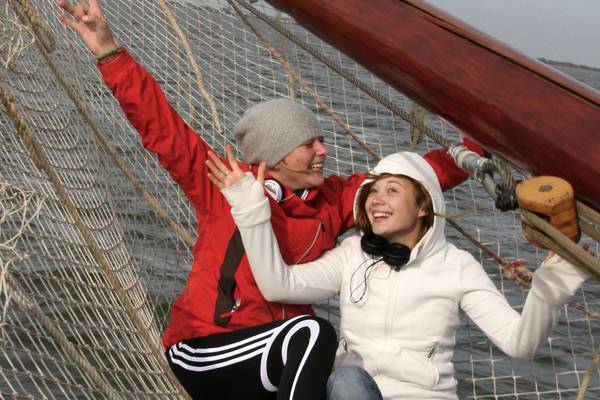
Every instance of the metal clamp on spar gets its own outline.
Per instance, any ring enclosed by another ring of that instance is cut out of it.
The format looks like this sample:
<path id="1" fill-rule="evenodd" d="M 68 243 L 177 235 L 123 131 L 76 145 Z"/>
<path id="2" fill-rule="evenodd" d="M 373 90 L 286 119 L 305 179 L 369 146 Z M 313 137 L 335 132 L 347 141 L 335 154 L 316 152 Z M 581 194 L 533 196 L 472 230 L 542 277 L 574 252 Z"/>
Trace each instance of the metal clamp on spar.
<path id="1" fill-rule="evenodd" d="M 494 173 L 498 174 L 502 181 L 502 176 L 497 166 L 493 160 L 482 156 L 462 145 L 457 146 L 451 146 L 448 150 L 449 155 L 452 157 L 457 165 L 466 171 L 479 182 L 482 184 L 485 189 L 495 202 L 495 207 L 503 211 L 515 210 L 518 206 L 515 195 L 514 189 L 507 190 L 504 182 L 498 184 L 494 179 Z"/>

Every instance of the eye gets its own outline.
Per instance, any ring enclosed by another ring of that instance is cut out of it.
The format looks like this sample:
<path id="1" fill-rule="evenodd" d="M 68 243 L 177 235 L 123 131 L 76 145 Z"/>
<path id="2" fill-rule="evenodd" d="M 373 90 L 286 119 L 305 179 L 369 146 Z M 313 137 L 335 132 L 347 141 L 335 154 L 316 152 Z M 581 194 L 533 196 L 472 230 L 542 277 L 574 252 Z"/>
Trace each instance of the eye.
<path id="1" fill-rule="evenodd" d="M 398 192 L 397 188 L 393 187 L 391 187 L 387 189 L 387 192 L 390 193 L 396 193 Z"/>

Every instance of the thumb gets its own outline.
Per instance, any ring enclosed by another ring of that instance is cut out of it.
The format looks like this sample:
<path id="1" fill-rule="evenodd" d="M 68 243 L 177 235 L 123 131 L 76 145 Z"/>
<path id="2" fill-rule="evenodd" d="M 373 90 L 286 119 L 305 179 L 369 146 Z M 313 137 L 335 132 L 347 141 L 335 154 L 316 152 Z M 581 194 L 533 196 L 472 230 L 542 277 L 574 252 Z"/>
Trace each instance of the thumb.
<path id="1" fill-rule="evenodd" d="M 257 178 L 258 183 L 262 186 L 264 186 L 265 179 L 266 163 L 265 161 L 261 161 L 258 167 Z"/>

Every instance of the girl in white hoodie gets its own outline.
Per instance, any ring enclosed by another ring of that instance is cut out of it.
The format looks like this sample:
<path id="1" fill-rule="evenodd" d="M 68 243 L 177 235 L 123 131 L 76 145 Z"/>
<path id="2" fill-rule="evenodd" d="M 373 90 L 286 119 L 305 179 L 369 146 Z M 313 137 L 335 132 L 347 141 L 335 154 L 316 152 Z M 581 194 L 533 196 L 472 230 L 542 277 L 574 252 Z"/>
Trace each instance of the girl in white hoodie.
<path id="1" fill-rule="evenodd" d="M 341 314 L 340 341 L 336 363 L 337 368 L 328 383 L 329 399 L 377 398 L 392 399 L 457 399 L 452 357 L 461 309 L 475 322 L 498 347 L 511 357 L 530 358 L 556 324 L 559 310 L 587 277 L 577 269 L 557 255 L 547 258 L 535 273 L 532 286 L 521 314 L 513 310 L 472 255 L 447 242 L 444 235 L 444 200 L 435 172 L 422 157 L 414 153 L 402 152 L 387 157 L 379 162 L 357 193 L 354 208 L 356 223 L 362 234 L 350 237 L 315 261 L 307 264 L 289 266 L 284 263 L 271 227 L 269 205 L 260 182 L 240 170 L 232 156 L 228 157 L 233 172 L 209 174 L 212 181 L 220 188 L 232 207 L 232 214 L 239 228 L 256 282 L 267 301 L 306 304 L 324 300 L 339 293 Z M 224 165 L 211 165 L 212 171 L 223 170 Z M 356 375 L 362 377 L 358 384 L 354 380 Z"/>

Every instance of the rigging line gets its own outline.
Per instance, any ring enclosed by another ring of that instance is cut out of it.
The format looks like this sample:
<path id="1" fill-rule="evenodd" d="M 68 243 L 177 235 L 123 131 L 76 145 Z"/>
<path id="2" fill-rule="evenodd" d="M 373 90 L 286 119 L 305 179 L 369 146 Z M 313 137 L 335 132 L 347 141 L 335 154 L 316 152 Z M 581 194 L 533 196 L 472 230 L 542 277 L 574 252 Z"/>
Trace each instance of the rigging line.
<path id="1" fill-rule="evenodd" d="M 450 147 L 450 142 L 446 138 L 427 126 L 416 116 L 400 107 L 391 101 L 382 93 L 371 87 L 339 63 L 332 60 L 318 50 L 313 46 L 307 43 L 284 27 L 282 24 L 274 20 L 243 0 L 234 0 L 247 9 L 274 29 L 278 31 L 300 47 L 334 71 L 396 115 L 425 134 L 440 145 L 446 148 Z"/>
<path id="2" fill-rule="evenodd" d="M 187 392 L 183 389 L 168 364 L 162 351 L 158 349 L 157 344 L 150 336 L 148 332 L 148 326 L 142 321 L 126 291 L 120 283 L 119 279 L 111 268 L 95 238 L 83 221 L 62 182 L 51 166 L 42 148 L 31 132 L 26 122 L 18 112 L 14 99 L 0 85 L 0 94 L 1 100 L 34 165 L 46 174 L 56 194 L 68 212 L 93 257 L 96 261 L 131 319 L 138 332 L 156 361 L 171 384 L 179 391 L 182 396 L 186 396 Z M 46 50 L 38 44 L 42 53 Z"/>
<path id="3" fill-rule="evenodd" d="M 242 0 L 234 0 L 253 14 L 300 47 L 334 71 L 396 115 L 408 123 L 414 128 L 427 136 L 446 149 L 452 146 L 447 138 L 426 125 L 424 120 L 416 113 L 406 111 L 390 100 L 383 94 L 362 81 L 362 80 L 345 68 L 338 62 L 334 61 L 284 27 L 281 22 L 270 17 L 260 11 L 247 2 Z M 497 166 L 502 179 L 500 187 L 503 191 L 508 192 L 513 191 L 515 186 L 511 171 L 504 161 L 495 157 L 493 163 Z"/>
<path id="4" fill-rule="evenodd" d="M 40 308 L 25 292 L 8 271 L 6 274 L 3 284 L 7 299 L 14 301 L 20 309 L 26 313 L 34 316 L 39 323 L 43 326 L 45 330 L 58 344 L 61 348 L 78 367 L 98 388 L 107 398 L 117 400 L 123 398 L 117 394 L 98 372 L 98 368 L 94 366 L 84 357 L 81 354 L 75 346 L 56 325 Z"/>
<path id="5" fill-rule="evenodd" d="M 374 153 L 372 149 L 352 132 L 350 128 L 339 120 L 333 111 L 323 104 L 319 97 L 304 81 L 280 55 L 266 39 L 255 28 L 232 0 L 227 0 L 228 2 L 244 22 L 255 34 L 260 39 L 270 52 L 283 66 L 293 76 L 299 81 L 303 88 L 309 92 L 322 107 L 355 139 L 369 154 L 373 155 L 378 159 L 382 159 L 379 155 Z M 378 101 L 383 104 L 391 110 L 406 116 L 405 120 L 409 122 L 413 121 L 417 121 L 417 117 L 413 114 L 407 112 L 388 100 L 381 94 L 377 92 L 345 70 L 338 64 L 329 60 L 317 51 L 313 49 L 314 52 L 309 52 L 314 56 L 339 73 L 345 78 L 353 82 L 358 87 L 364 90 L 369 96 L 371 91 L 379 97 Z M 447 148 L 449 147 L 449 143 L 447 139 L 428 127 L 422 123 L 415 124 L 417 128 L 437 142 Z M 503 178 L 504 187 L 513 187 L 514 183 L 508 167 L 498 160 L 493 161 L 498 166 Z M 272 24 L 276 24 L 272 19 L 265 16 L 253 7 L 241 0 L 234 0 L 254 13 L 266 22 L 277 30 Z M 291 40 L 298 44 L 297 40 L 294 35 L 290 33 L 284 28 L 280 27 L 280 32 L 286 35 Z M 465 230 L 456 229 L 461 233 L 468 235 Z M 473 238 L 478 244 L 478 246 L 484 246 Z M 457 228 L 457 224 L 450 224 L 454 227 Z M 344 74 L 339 71 L 346 71 Z"/>
<path id="6" fill-rule="evenodd" d="M 435 214 L 438 216 L 442 217 L 452 226 L 467 238 L 468 240 L 485 253 L 494 259 L 502 268 L 506 277 L 525 289 L 529 289 L 531 285 L 532 275 L 531 271 L 524 267 L 509 261 L 495 253 L 492 249 L 484 245 L 467 232 L 465 228 L 458 224 L 455 219 L 447 215 Z M 584 305 L 571 300 L 567 304 L 583 312 L 593 319 L 600 320 L 600 314 L 588 308 Z"/>
<path id="7" fill-rule="evenodd" d="M 340 126 L 368 153 L 376 159 L 380 160 L 381 156 L 367 145 L 352 129 L 349 125 L 342 121 L 332 109 L 326 105 L 314 89 L 310 87 L 281 55 L 263 35 L 259 33 L 257 29 L 252 24 L 235 3 L 231 0 L 226 0 L 236 12 L 242 20 L 252 31 L 268 50 L 271 56 L 279 62 L 287 73 L 294 77 L 295 80 L 299 82 L 303 89 L 310 94 L 317 103 L 321 109 L 328 113 L 335 122 Z"/>
<path id="8" fill-rule="evenodd" d="M 582 381 L 580 387 L 576 400 L 583 400 L 589 385 L 591 382 L 593 373 L 596 369 L 600 360 L 600 349 L 594 355 L 590 364 L 585 373 Z"/>
<path id="9" fill-rule="evenodd" d="M 579 214 L 587 218 L 595 224 L 600 226 L 600 213 L 591 208 L 584 204 L 578 201 L 576 205 L 578 214 Z M 587 234 L 591 237 L 598 242 L 600 242 L 600 230 L 598 227 L 594 227 L 593 225 L 583 221 L 579 218 L 580 227 L 583 232 Z"/>
<path id="10" fill-rule="evenodd" d="M 521 208 L 521 218 L 524 224 L 528 225 L 528 231 L 537 242 L 540 237 L 539 242 L 545 247 L 559 254 L 588 275 L 600 281 L 600 261 L 584 250 L 570 239 L 565 236 L 557 229 L 536 214 L 525 209 Z"/>
<path id="11" fill-rule="evenodd" d="M 159 6 L 163 12 L 167 21 L 171 27 L 176 33 L 184 47 L 186 54 L 195 74 L 200 93 L 203 99 L 208 102 L 211 110 L 211 114 L 214 126 L 217 131 L 221 136 L 225 136 L 223 128 L 221 124 L 214 97 L 206 90 L 202 74 L 193 54 L 191 47 L 187 38 L 179 26 L 176 19 L 167 5 L 165 0 L 159 0 Z"/>
<path id="12" fill-rule="evenodd" d="M 502 268 L 508 278 L 523 288 L 529 288 L 531 279 L 531 277 L 527 275 L 532 273 L 524 267 L 519 267 L 522 268 L 521 273 L 519 270 L 515 271 L 512 267 L 514 263 L 507 260 L 499 255 L 488 247 L 483 244 L 466 231 L 466 229 L 459 224 L 456 220 L 448 215 L 435 214 L 443 218 L 454 228 L 459 232 L 473 244 L 496 261 Z"/>
<path id="13" fill-rule="evenodd" d="M 183 52 L 179 45 L 177 38 L 171 39 L 170 36 L 167 40 L 169 49 L 173 54 L 173 60 L 176 69 L 177 87 L 179 88 L 185 80 L 182 73 L 182 60 L 188 60 L 186 54 L 182 54 Z M 197 125 L 202 123 L 197 121 L 197 116 L 196 115 L 198 112 L 195 106 L 194 106 L 192 89 L 188 84 L 189 90 L 184 89 L 180 91 L 182 97 L 186 96 L 187 106 L 189 109 L 189 124 L 193 131 L 200 129 Z M 166 35 L 170 35 L 175 36 L 176 34 L 171 24 L 166 25 Z M 165 53 L 165 58 L 170 58 L 169 53 Z M 199 116 L 198 119 L 202 119 Z"/>
<path id="14" fill-rule="evenodd" d="M 191 248 L 194 244 L 194 240 L 190 234 L 182 227 L 173 220 L 159 203 L 150 193 L 146 191 L 142 184 L 129 169 L 112 145 L 107 137 L 95 122 L 86 106 L 60 73 L 59 69 L 49 56 L 45 46 L 41 46 L 36 39 L 37 45 L 48 64 L 54 75 L 85 120 L 100 143 L 110 155 L 113 161 L 131 183 L 165 223 L 174 230 L 179 238 Z M 24 0 L 10 0 L 13 1 L 26 1 Z"/>
<path id="15" fill-rule="evenodd" d="M 41 44 L 48 53 L 53 52 L 57 46 L 56 40 L 52 32 L 46 23 L 40 20 L 37 14 L 29 5 L 28 0 L 11 0 L 13 3 L 13 8 L 15 8 L 14 2 L 17 2 L 26 16 L 35 33 L 36 36 Z"/>
<path id="16" fill-rule="evenodd" d="M 296 86 L 294 77 L 286 71 L 288 79 L 288 95 L 290 99 L 295 100 L 296 96 L 295 91 L 295 86 Z M 280 32 L 280 46 L 282 50 L 282 54 L 283 58 L 287 61 L 289 61 L 288 50 L 285 39 L 285 35 Z M 276 21 L 281 24 L 282 16 L 282 11 L 277 11 L 277 17 Z"/>
<path id="17" fill-rule="evenodd" d="M 420 120 L 418 115 L 406 111 L 388 99 L 380 92 L 374 89 L 365 83 L 337 62 L 332 60 L 328 57 L 283 26 L 280 19 L 274 19 L 263 13 L 247 2 L 242 0 L 234 0 L 246 9 L 283 35 L 344 78 L 375 100 L 398 116 L 442 146 L 446 148 L 450 147 L 448 140 L 444 137 L 425 125 L 424 121 Z M 514 190 L 515 182 L 506 160 L 502 159 L 495 155 L 493 161 L 498 168 L 502 181 L 500 184 L 502 190 L 509 192 Z M 600 225 L 600 215 L 585 205 L 578 203 L 578 210 L 596 223 Z M 593 237 L 596 241 L 600 241 L 600 232 L 587 224 L 580 222 L 584 232 Z M 594 217 L 589 216 L 589 212 L 593 212 Z"/>

